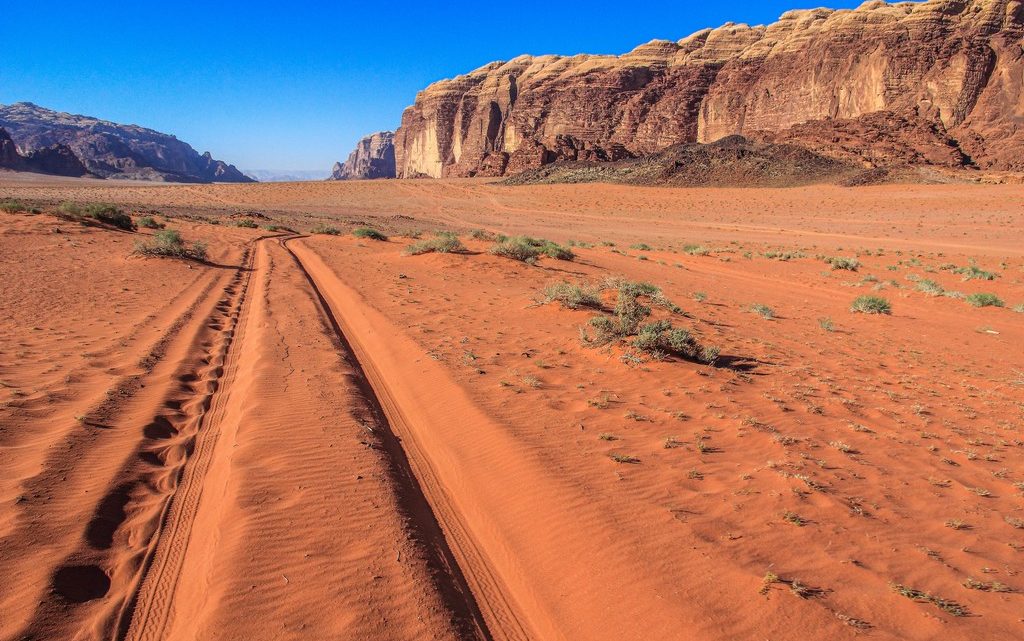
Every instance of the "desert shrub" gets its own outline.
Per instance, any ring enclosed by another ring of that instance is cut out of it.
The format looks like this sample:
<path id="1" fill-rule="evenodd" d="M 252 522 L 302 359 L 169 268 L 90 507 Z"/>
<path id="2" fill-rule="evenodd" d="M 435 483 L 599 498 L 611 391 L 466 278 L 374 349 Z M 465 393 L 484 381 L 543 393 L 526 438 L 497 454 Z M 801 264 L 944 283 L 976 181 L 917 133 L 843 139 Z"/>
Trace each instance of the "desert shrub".
<path id="1" fill-rule="evenodd" d="M 701 245 L 693 244 L 687 244 L 682 247 L 682 251 L 687 254 L 695 256 L 702 256 L 710 254 L 711 250 Z"/>
<path id="2" fill-rule="evenodd" d="M 492 254 L 531 264 L 535 263 L 542 254 L 558 260 L 572 261 L 576 255 L 569 249 L 546 239 L 539 239 L 523 236 L 511 238 L 499 236 L 495 245 L 488 251 Z"/>
<path id="3" fill-rule="evenodd" d="M 157 221 L 154 217 L 150 216 L 143 216 L 138 219 L 137 224 L 140 227 L 150 229 L 162 229 L 166 226 L 164 224 Z"/>
<path id="4" fill-rule="evenodd" d="M 969 295 L 965 298 L 966 302 L 975 307 L 987 307 L 991 306 L 998 307 L 1004 307 L 1005 305 L 1004 301 L 994 294 L 990 293 L 974 293 Z"/>
<path id="5" fill-rule="evenodd" d="M 860 296 L 854 300 L 850 308 L 852 312 L 871 314 L 891 314 L 891 304 L 884 298 L 876 296 Z"/>
<path id="6" fill-rule="evenodd" d="M 544 291 L 544 303 L 558 302 L 564 307 L 571 309 L 576 309 L 583 307 L 601 308 L 602 301 L 598 290 L 594 287 L 584 286 L 562 282 L 548 285 Z"/>
<path id="7" fill-rule="evenodd" d="M 258 228 L 259 226 L 254 220 L 250 219 L 241 219 L 234 222 L 234 226 L 241 228 L 254 229 Z"/>
<path id="8" fill-rule="evenodd" d="M 113 205 L 108 204 L 94 203 L 83 205 L 68 202 L 64 202 L 58 208 L 58 215 L 65 218 L 81 221 L 87 217 L 124 230 L 131 231 L 135 229 L 135 225 L 131 217 Z"/>
<path id="9" fill-rule="evenodd" d="M 418 241 L 406 247 L 405 252 L 408 255 L 419 255 L 429 253 L 455 253 L 465 251 L 465 247 L 456 235 L 450 233 L 442 232 L 429 239 Z"/>
<path id="10" fill-rule="evenodd" d="M 1013 307 L 1013 311 L 1017 313 L 1024 313 L 1024 302 Z"/>
<path id="11" fill-rule="evenodd" d="M 540 248 L 543 253 L 549 257 L 558 260 L 567 261 L 571 261 L 575 259 L 575 254 L 569 249 L 547 240 L 544 245 Z"/>
<path id="12" fill-rule="evenodd" d="M 818 320 L 819 327 L 825 331 L 830 332 L 834 331 L 834 324 L 831 318 L 827 317 L 820 317 Z"/>
<path id="13" fill-rule="evenodd" d="M 177 230 L 162 230 L 155 233 L 152 241 L 148 243 L 140 242 L 136 243 L 135 253 L 142 256 L 179 258 L 199 261 L 201 262 L 207 260 L 207 251 L 205 243 L 197 241 L 189 245 L 183 240 Z"/>
<path id="14" fill-rule="evenodd" d="M 861 263 L 857 258 L 836 256 L 838 257 L 830 257 L 826 259 L 826 262 L 831 265 L 833 270 L 840 270 L 857 271 L 859 268 Z"/>
<path id="15" fill-rule="evenodd" d="M 807 257 L 805 253 L 798 251 L 782 251 L 770 250 L 762 253 L 762 256 L 768 259 L 784 261 Z"/>
<path id="16" fill-rule="evenodd" d="M 931 296 L 939 296 L 943 294 L 945 290 L 938 282 L 928 279 L 923 279 L 918 281 L 916 286 L 919 291 Z"/>
<path id="17" fill-rule="evenodd" d="M 497 242 L 489 251 L 491 254 L 523 262 L 531 263 L 535 262 L 542 252 L 527 239 L 522 237 L 518 237 Z"/>
<path id="18" fill-rule="evenodd" d="M 974 265 L 970 265 L 965 267 L 961 267 L 953 270 L 954 272 L 962 276 L 963 281 L 976 280 L 982 280 L 993 281 L 997 276 L 997 274 L 983 270 Z"/>
<path id="19" fill-rule="evenodd" d="M 763 304 L 754 304 L 750 306 L 750 311 L 760 316 L 765 319 L 770 320 L 775 317 L 775 313 L 773 309 Z"/>
<path id="20" fill-rule="evenodd" d="M 341 235 L 341 231 L 335 227 L 323 224 L 318 224 L 311 228 L 310 233 L 314 234 L 323 235 L 329 235 L 336 236 Z"/>
<path id="21" fill-rule="evenodd" d="M 28 211 L 28 208 L 21 201 L 13 199 L 5 199 L 0 202 L 0 211 L 8 213 L 18 213 Z"/>
<path id="22" fill-rule="evenodd" d="M 356 238 L 366 238 L 379 241 L 385 241 L 388 239 L 386 235 L 374 229 L 366 227 L 356 228 L 352 233 Z"/>
<path id="23" fill-rule="evenodd" d="M 475 240 L 488 241 L 494 241 L 498 238 L 494 233 L 481 229 L 475 229 L 470 232 L 470 237 Z"/>
<path id="24" fill-rule="evenodd" d="M 668 355 L 674 355 L 690 360 L 712 364 L 717 360 L 719 353 L 716 347 L 701 346 L 686 329 L 674 327 L 668 318 L 646 323 L 652 312 L 652 303 L 678 314 L 680 309 L 665 298 L 660 289 L 648 283 L 629 281 L 622 279 L 608 279 L 604 284 L 604 288 L 617 288 L 616 302 L 611 314 L 592 317 L 586 326 L 580 328 L 580 338 L 584 345 L 594 347 L 629 339 L 628 345 L 658 360 Z"/>
<path id="25" fill-rule="evenodd" d="M 649 251 L 653 248 L 645 243 L 637 243 L 632 245 L 628 248 L 641 251 Z"/>

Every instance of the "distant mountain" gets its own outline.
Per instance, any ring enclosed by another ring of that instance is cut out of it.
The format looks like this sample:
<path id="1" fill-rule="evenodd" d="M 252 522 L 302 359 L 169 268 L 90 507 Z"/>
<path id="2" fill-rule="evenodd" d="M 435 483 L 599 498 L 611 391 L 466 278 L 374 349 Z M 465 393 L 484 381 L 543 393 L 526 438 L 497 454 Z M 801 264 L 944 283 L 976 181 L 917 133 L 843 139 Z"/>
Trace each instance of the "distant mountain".
<path id="1" fill-rule="evenodd" d="M 260 182 L 290 182 L 319 181 L 328 179 L 330 176 L 330 172 L 322 170 L 283 170 L 261 169 L 245 169 L 241 171 L 247 176 Z"/>
<path id="2" fill-rule="evenodd" d="M 174 182 L 253 182 L 232 165 L 212 158 L 208 152 L 200 155 L 192 147 L 172 136 L 134 125 L 122 125 L 90 117 L 52 111 L 27 102 L 0 106 L 0 126 L 6 129 L 23 154 L 29 155 L 59 145 L 65 145 L 81 162 L 89 172 L 99 177 Z"/>
<path id="3" fill-rule="evenodd" d="M 74 177 L 81 177 L 90 175 L 86 168 L 70 148 L 63 144 L 59 144 L 22 154 L 9 134 L 4 128 L 0 127 L 0 169 L 15 171 Z"/>
<path id="4" fill-rule="evenodd" d="M 335 163 L 331 176 L 333 180 L 392 178 L 396 177 L 396 170 L 394 140 L 394 133 L 389 131 L 375 133 L 360 140 L 345 163 Z"/>

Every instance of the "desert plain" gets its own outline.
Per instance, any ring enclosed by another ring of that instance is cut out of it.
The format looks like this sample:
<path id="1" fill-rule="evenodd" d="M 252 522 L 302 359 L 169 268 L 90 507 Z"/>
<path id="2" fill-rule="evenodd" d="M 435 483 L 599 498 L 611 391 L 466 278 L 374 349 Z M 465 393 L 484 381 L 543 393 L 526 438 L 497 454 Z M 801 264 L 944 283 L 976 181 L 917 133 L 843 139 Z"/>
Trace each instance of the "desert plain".
<path id="1" fill-rule="evenodd" d="M 612 640 L 1015 639 L 1024 636 L 1024 186 L 970 184 L 721 189 L 580 185 L 507 186 L 489 179 L 464 179 L 176 186 L 0 174 L 0 566 L 0 639 L 364 639 Z M 598 341 L 595 316 L 614 320 L 626 304 L 646 322 L 668 322 L 706 349 L 693 358 L 642 348 L 642 331 Z M 166 229 L 207 245 L 204 261 L 148 257 L 136 251 Z M 491 252 L 504 236 L 550 240 L 571 253 L 522 261 Z M 124 229 L 73 213 L 97 202 L 111 205 L 145 225 Z M 884 298 L 889 314 L 852 311 L 858 297 Z"/>

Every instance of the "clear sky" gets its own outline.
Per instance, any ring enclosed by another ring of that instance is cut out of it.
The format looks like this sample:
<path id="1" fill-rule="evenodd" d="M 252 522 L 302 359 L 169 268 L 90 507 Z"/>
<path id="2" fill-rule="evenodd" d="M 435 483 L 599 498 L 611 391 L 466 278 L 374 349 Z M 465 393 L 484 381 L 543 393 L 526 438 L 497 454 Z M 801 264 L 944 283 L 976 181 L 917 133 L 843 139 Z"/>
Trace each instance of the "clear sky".
<path id="1" fill-rule="evenodd" d="M 402 110 L 413 102 L 416 92 L 431 82 L 464 73 L 493 60 L 506 60 L 521 54 L 622 53 L 655 38 L 677 40 L 701 28 L 719 26 L 725 22 L 770 23 L 788 9 L 827 5 L 837 8 L 855 8 L 862 0 L 749 0 L 692 2 L 677 0 L 450 2 L 205 1 L 133 2 L 1 0 L 5 45 L 0 60 L 0 103 L 30 101 L 49 108 L 145 126 L 175 135 L 197 149 L 246 169 L 325 169 L 346 156 L 362 135 L 399 126 Z"/>

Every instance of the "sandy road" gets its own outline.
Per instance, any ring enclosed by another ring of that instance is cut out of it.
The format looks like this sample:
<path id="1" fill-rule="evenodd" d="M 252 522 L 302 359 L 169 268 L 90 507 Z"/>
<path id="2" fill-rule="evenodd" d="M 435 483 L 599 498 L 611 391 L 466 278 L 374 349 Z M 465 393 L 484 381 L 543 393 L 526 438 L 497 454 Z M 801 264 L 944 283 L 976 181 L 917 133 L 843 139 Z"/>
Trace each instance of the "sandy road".
<path id="1" fill-rule="evenodd" d="M 372 391 L 331 315 L 292 255 L 274 240 L 264 240 L 255 251 L 247 296 L 239 309 L 237 333 L 226 360 L 221 388 L 212 398 L 201 435 L 157 535 L 145 577 L 116 631 L 117 638 L 136 640 L 216 638 L 276 639 L 293 638 L 372 638 L 481 639 L 491 638 Z"/>

